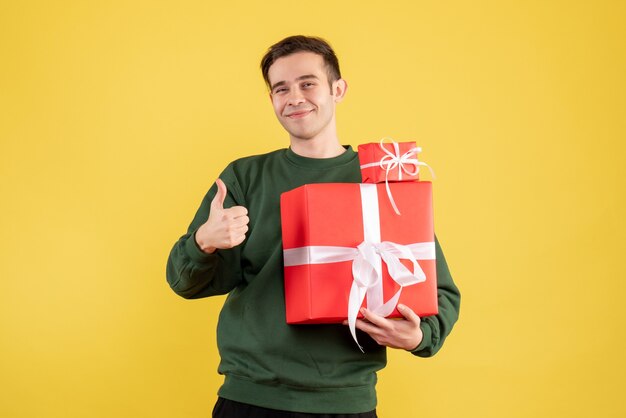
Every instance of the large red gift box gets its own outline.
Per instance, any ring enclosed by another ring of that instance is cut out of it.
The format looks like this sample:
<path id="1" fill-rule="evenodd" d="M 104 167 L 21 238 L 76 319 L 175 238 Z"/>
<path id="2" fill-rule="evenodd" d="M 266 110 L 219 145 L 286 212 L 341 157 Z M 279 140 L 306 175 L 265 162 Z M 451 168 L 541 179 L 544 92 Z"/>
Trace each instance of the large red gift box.
<path id="1" fill-rule="evenodd" d="M 403 182 L 389 184 L 396 201 L 402 208 L 402 215 L 395 214 L 388 198 L 384 184 L 325 183 L 304 185 L 281 195 L 281 216 L 284 258 L 285 294 L 287 323 L 339 323 L 348 318 L 349 304 L 352 310 L 353 322 L 360 306 L 365 306 L 384 316 L 402 317 L 395 307 L 397 303 L 404 303 L 421 316 L 435 315 L 438 311 L 431 182 Z M 382 280 L 373 280 L 377 269 L 382 276 Z"/>
<path id="2" fill-rule="evenodd" d="M 421 150 L 417 147 L 415 142 L 386 142 L 384 137 L 379 143 L 372 143 L 362 144 L 358 146 L 358 155 L 360 164 L 363 183 L 379 183 L 389 181 L 415 181 L 419 179 L 419 166 L 426 165 L 418 161 L 417 155 Z"/>

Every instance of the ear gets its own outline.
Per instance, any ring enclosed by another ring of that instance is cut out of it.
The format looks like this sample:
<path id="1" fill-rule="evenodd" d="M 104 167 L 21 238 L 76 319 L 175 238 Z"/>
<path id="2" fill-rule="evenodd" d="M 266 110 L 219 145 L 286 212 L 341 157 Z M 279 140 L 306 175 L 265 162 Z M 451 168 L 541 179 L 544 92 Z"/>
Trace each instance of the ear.
<path id="1" fill-rule="evenodd" d="M 332 83 L 332 91 L 334 95 L 335 99 L 336 104 L 337 103 L 341 102 L 344 98 L 348 87 L 347 82 L 343 79 L 339 79 Z"/>

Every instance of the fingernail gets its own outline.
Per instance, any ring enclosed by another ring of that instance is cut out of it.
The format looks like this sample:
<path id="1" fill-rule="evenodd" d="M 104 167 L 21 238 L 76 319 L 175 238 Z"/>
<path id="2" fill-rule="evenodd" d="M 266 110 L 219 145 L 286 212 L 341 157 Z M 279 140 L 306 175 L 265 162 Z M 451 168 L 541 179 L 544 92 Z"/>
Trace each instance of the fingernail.
<path id="1" fill-rule="evenodd" d="M 407 307 L 406 306 L 402 304 L 398 304 L 397 307 L 399 310 L 403 310 Z"/>
<path id="2" fill-rule="evenodd" d="M 361 308 L 360 311 L 361 314 L 365 314 L 366 309 L 365 308 Z"/>

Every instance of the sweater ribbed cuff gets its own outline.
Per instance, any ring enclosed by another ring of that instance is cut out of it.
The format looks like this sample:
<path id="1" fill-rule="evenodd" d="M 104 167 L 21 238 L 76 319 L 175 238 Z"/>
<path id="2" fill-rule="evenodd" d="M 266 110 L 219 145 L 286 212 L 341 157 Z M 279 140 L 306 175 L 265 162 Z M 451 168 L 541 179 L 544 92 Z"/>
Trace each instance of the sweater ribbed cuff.
<path id="1" fill-rule="evenodd" d="M 432 338 L 432 330 L 430 326 L 426 322 L 422 321 L 420 324 L 420 327 L 422 331 L 423 335 L 422 341 L 420 343 L 415 349 L 411 351 L 411 353 L 416 354 L 430 345 Z"/>
<path id="2" fill-rule="evenodd" d="M 187 253 L 191 260 L 197 263 L 204 264 L 208 262 L 217 255 L 215 253 L 209 254 L 202 251 L 198 245 L 195 239 L 195 235 L 196 231 L 194 231 L 187 239 L 185 243 L 185 252 Z"/>

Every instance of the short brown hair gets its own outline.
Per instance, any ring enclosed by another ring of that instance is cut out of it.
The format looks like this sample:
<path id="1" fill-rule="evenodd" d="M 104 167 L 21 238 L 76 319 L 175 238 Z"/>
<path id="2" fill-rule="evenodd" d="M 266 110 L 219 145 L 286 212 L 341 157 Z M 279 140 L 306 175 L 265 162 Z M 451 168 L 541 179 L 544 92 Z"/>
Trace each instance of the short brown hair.
<path id="1" fill-rule="evenodd" d="M 321 56 L 324 60 L 326 67 L 328 76 L 329 84 L 341 78 L 339 63 L 334 51 L 328 42 L 321 38 L 299 35 L 288 37 L 271 46 L 263 57 L 260 65 L 264 80 L 268 88 L 271 88 L 268 75 L 269 69 L 274 62 L 278 59 L 298 52 L 312 52 Z"/>

